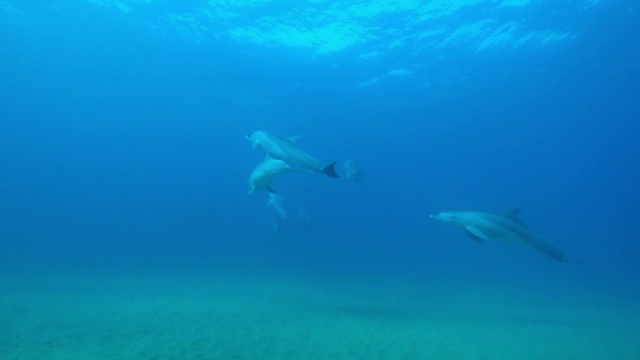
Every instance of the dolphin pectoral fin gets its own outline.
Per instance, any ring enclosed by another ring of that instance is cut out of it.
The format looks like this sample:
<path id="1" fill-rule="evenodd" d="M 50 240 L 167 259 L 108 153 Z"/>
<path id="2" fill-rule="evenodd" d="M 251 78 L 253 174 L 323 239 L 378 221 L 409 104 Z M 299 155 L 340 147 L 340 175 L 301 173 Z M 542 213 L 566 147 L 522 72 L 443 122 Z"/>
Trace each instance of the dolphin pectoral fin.
<path id="1" fill-rule="evenodd" d="M 300 135 L 295 135 L 297 136 L 292 136 L 286 139 L 290 142 L 290 143 L 296 145 L 299 140 L 302 136 Z"/>
<path id="2" fill-rule="evenodd" d="M 335 178 L 339 178 L 339 176 L 336 172 L 335 170 L 335 166 L 336 162 L 335 161 L 327 166 L 321 171 L 325 174 L 330 177 Z"/>
<path id="3" fill-rule="evenodd" d="M 471 231 L 465 230 L 466 234 L 473 240 L 480 243 L 484 243 L 484 240 L 470 232 Z"/>
<path id="4" fill-rule="evenodd" d="M 277 194 L 277 190 L 276 192 L 271 186 L 267 186 L 265 189 L 269 192 L 275 194 Z"/>
<path id="5" fill-rule="evenodd" d="M 465 231 L 470 238 L 475 241 L 482 243 L 484 243 L 484 240 L 488 240 L 488 238 L 482 231 L 475 227 L 470 226 L 465 228 Z"/>

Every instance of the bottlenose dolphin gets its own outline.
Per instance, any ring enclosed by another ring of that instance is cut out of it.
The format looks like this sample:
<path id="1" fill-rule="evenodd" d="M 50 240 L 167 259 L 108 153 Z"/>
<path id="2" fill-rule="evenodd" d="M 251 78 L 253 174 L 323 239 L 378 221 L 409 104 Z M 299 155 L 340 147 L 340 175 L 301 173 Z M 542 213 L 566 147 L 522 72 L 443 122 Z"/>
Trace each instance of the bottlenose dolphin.
<path id="1" fill-rule="evenodd" d="M 337 178 L 339 177 L 335 171 L 335 162 L 328 165 L 324 166 L 316 159 L 299 149 L 296 144 L 299 137 L 286 138 L 282 138 L 270 133 L 263 131 L 256 131 L 249 134 L 247 138 L 252 144 L 254 148 L 260 146 L 265 152 L 268 157 L 275 159 L 282 160 L 297 168 L 304 171 L 315 172 L 321 172 L 332 178 Z"/>
<path id="2" fill-rule="evenodd" d="M 346 161 L 345 159 L 344 165 L 346 170 L 346 174 L 345 179 L 357 182 L 363 179 L 363 172 L 361 167 L 360 166 L 355 160 L 351 159 L 347 159 Z"/>
<path id="3" fill-rule="evenodd" d="M 565 258 L 562 252 L 552 243 L 537 233 L 519 220 L 518 215 L 520 209 L 513 209 L 509 213 L 504 215 L 481 212 L 465 211 L 454 211 L 442 212 L 436 215 L 431 215 L 430 218 L 441 221 L 462 229 L 466 232 L 469 237 L 475 241 L 482 243 L 486 240 L 495 240 L 520 243 L 531 246 L 537 250 L 557 260 L 565 262 L 581 262 L 579 261 Z"/>
<path id="4" fill-rule="evenodd" d="M 249 189 L 248 193 L 252 194 L 260 190 L 266 190 L 271 193 L 277 192 L 270 186 L 270 184 L 273 178 L 277 175 L 293 171 L 295 170 L 285 161 L 267 157 L 259 164 L 255 167 L 250 176 L 249 181 Z"/>
<path id="5" fill-rule="evenodd" d="M 288 219 L 288 216 L 284 208 L 284 206 L 283 202 L 284 196 L 277 194 L 278 193 L 269 192 L 269 200 L 267 206 L 272 206 L 280 219 L 284 220 Z"/>

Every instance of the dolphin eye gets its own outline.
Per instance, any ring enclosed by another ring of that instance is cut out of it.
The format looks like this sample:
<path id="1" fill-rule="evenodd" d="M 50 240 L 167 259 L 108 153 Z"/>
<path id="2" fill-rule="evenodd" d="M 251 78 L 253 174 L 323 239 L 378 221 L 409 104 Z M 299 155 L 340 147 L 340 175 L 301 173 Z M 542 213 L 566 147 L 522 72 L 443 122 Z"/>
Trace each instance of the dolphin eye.
<path id="1" fill-rule="evenodd" d="M 253 133 L 254 132 L 252 132 L 248 134 L 247 137 L 247 138 L 251 138 L 251 137 Z"/>

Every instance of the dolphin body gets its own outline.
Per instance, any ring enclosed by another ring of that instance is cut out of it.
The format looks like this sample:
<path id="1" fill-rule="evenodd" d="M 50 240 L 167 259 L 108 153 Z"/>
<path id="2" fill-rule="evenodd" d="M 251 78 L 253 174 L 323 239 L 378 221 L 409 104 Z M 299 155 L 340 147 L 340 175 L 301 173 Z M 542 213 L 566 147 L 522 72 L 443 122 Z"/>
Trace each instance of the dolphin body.
<path id="1" fill-rule="evenodd" d="M 295 170 L 285 161 L 267 157 L 259 164 L 255 167 L 250 176 L 249 181 L 249 189 L 248 193 L 251 194 L 264 189 L 271 193 L 277 192 L 270 186 L 270 184 L 273 178 L 278 175 L 293 171 Z"/>
<path id="2" fill-rule="evenodd" d="M 277 194 L 278 193 L 269 192 L 269 200 L 267 204 L 267 206 L 272 206 L 274 209 L 279 218 L 283 220 L 287 220 L 288 216 L 284 207 L 284 203 L 283 202 L 284 196 Z"/>
<path id="3" fill-rule="evenodd" d="M 309 212 L 309 211 L 306 205 L 301 205 L 298 210 L 298 218 L 300 221 L 304 230 L 313 230 L 314 226 L 312 225 L 311 218 Z"/>
<path id="4" fill-rule="evenodd" d="M 335 170 L 335 162 L 328 165 L 324 166 L 316 159 L 299 149 L 296 144 L 299 137 L 282 138 L 265 131 L 256 131 L 249 134 L 247 138 L 252 144 L 253 148 L 260 147 L 265 151 L 267 157 L 284 161 L 303 171 L 314 172 L 321 172 L 330 177 L 335 178 L 339 177 Z"/>
<path id="5" fill-rule="evenodd" d="M 518 216 L 520 209 L 513 209 L 509 213 L 504 215 L 481 212 L 465 211 L 454 211 L 442 212 L 436 215 L 431 215 L 430 218 L 441 221 L 462 229 L 466 232 L 469 237 L 475 241 L 482 243 L 486 240 L 495 240 L 519 243 L 531 246 L 537 250 L 559 261 L 579 263 L 579 261 L 566 258 L 560 250 L 552 243 L 543 237 L 519 220 Z"/>
<path id="6" fill-rule="evenodd" d="M 364 177 L 362 168 L 361 167 L 355 160 L 351 159 L 347 159 L 344 163 L 344 164 L 346 171 L 346 179 L 349 180 L 356 182 L 361 181 Z"/>

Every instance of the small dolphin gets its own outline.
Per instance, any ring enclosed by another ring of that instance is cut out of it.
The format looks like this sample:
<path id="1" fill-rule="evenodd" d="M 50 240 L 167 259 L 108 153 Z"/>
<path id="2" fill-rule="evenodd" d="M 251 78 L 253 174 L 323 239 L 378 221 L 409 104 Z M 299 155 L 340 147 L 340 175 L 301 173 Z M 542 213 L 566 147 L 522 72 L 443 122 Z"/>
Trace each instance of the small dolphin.
<path id="1" fill-rule="evenodd" d="M 315 227 L 311 224 L 311 218 L 309 212 L 309 211 L 306 205 L 301 205 L 298 210 L 298 218 L 300 221 L 304 230 L 311 230 Z"/>
<path id="2" fill-rule="evenodd" d="M 274 234 L 276 234 L 280 232 L 282 225 L 282 221 L 278 216 L 274 216 L 273 219 L 273 221 L 271 223 L 271 227 Z"/>
<path id="3" fill-rule="evenodd" d="M 265 152 L 268 157 L 275 159 L 282 160 L 302 170 L 312 172 L 321 172 L 332 178 L 337 178 L 339 177 L 335 171 L 335 162 L 328 165 L 324 166 L 316 159 L 302 151 L 297 147 L 296 143 L 299 138 L 298 136 L 286 139 L 264 131 L 256 131 L 249 134 L 247 138 L 252 144 L 253 148 L 260 146 Z"/>
<path id="4" fill-rule="evenodd" d="M 301 205 L 298 210 L 298 218 L 304 221 L 310 221 L 310 215 L 308 209 L 306 205 Z"/>
<path id="5" fill-rule="evenodd" d="M 293 171 L 295 170 L 286 162 L 281 160 L 271 158 L 267 158 L 255 167 L 250 176 L 249 183 L 249 189 L 248 193 L 252 194 L 260 190 L 266 190 L 271 193 L 277 192 L 270 186 L 270 184 L 273 178 L 278 175 Z"/>
<path id="6" fill-rule="evenodd" d="M 284 208 L 284 206 L 283 202 L 284 196 L 278 194 L 273 192 L 269 192 L 269 200 L 267 205 L 273 207 L 276 213 L 280 219 L 284 220 L 288 219 L 288 216 Z"/>
<path id="7" fill-rule="evenodd" d="M 346 174 L 345 178 L 352 181 L 357 182 L 363 179 L 363 172 L 361 167 L 360 166 L 355 160 L 351 159 L 347 159 L 344 163 L 345 168 L 346 170 Z"/>
<path id="8" fill-rule="evenodd" d="M 442 212 L 436 215 L 431 215 L 430 218 L 444 222 L 460 228 L 464 230 L 470 238 L 477 242 L 484 243 L 484 240 L 495 240 L 520 243 L 531 246 L 537 250 L 557 260 L 565 262 L 581 262 L 579 261 L 565 258 L 562 252 L 552 243 L 537 233 L 519 220 L 518 215 L 520 209 L 515 209 L 504 215 L 481 212 L 463 211 L 456 211 Z"/>

